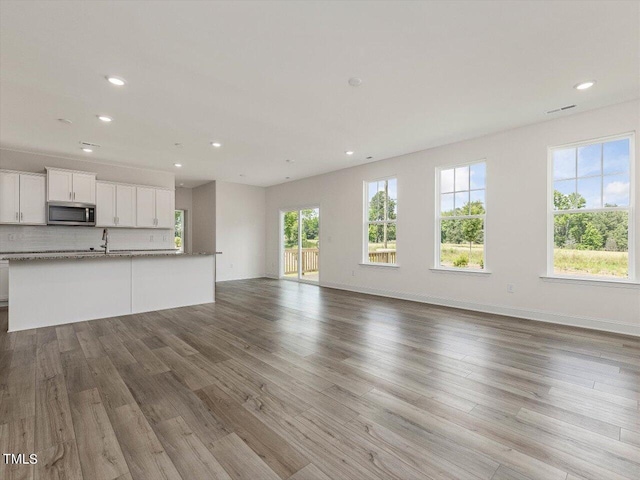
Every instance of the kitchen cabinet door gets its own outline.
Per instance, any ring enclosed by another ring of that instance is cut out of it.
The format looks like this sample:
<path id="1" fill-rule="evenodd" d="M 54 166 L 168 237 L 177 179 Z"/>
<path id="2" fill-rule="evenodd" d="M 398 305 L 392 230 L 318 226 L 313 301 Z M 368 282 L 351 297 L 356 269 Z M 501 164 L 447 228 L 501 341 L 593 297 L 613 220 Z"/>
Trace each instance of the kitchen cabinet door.
<path id="1" fill-rule="evenodd" d="M 47 200 L 52 201 L 69 202 L 73 201 L 73 172 L 54 170 L 52 169 L 47 171 Z"/>
<path id="2" fill-rule="evenodd" d="M 136 227 L 155 227 L 156 223 L 156 217 L 155 198 L 156 188 L 136 187 Z"/>
<path id="3" fill-rule="evenodd" d="M 12 173 L 0 172 L 0 223 L 19 223 L 19 213 L 20 209 L 19 204 L 20 200 L 19 179 L 20 175 L 16 173 Z"/>
<path id="4" fill-rule="evenodd" d="M 96 226 L 103 227 L 116 226 L 116 184 L 111 184 L 98 182 L 96 186 Z"/>
<path id="5" fill-rule="evenodd" d="M 9 281 L 9 267 L 8 262 L 0 262 L 0 301 L 8 301 Z"/>
<path id="6" fill-rule="evenodd" d="M 159 228 L 169 229 L 174 227 L 175 217 L 175 210 L 174 206 L 175 202 L 174 192 L 170 190 L 164 190 L 158 189 L 156 192 L 156 216 L 157 220 L 156 225 Z"/>
<path id="7" fill-rule="evenodd" d="M 46 177 L 39 175 L 28 175 L 20 174 L 20 223 L 29 224 L 46 224 L 46 202 L 45 198 L 46 186 Z"/>
<path id="8" fill-rule="evenodd" d="M 136 187 L 125 185 L 117 185 L 116 190 L 116 208 L 117 226 L 122 227 L 136 227 Z"/>
<path id="9" fill-rule="evenodd" d="M 73 173 L 73 195 L 72 201 L 80 203 L 96 204 L 96 178 L 94 174 Z"/>

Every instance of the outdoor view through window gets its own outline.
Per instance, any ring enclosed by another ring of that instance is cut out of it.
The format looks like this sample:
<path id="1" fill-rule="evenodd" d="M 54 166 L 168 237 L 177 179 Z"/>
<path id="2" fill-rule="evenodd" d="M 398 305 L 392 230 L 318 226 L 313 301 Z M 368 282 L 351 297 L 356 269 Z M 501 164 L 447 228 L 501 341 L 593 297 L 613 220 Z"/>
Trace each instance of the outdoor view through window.
<path id="1" fill-rule="evenodd" d="M 368 182 L 366 186 L 367 204 L 368 208 L 365 221 L 366 254 L 364 259 L 364 263 L 396 264 L 396 231 L 397 209 L 397 179 L 390 178 L 382 180 Z"/>
<path id="2" fill-rule="evenodd" d="M 436 264 L 444 268 L 485 269 L 485 254 L 484 250 L 485 236 L 484 230 L 486 210 L 485 200 L 486 190 L 486 162 L 479 162 L 440 170 L 439 179 L 439 206 L 437 226 L 439 230 L 440 244 L 437 253 L 439 257 Z"/>
<path id="3" fill-rule="evenodd" d="M 584 144 L 569 148 L 552 149 L 553 173 L 553 274 L 573 276 L 598 276 L 624 278 L 629 277 L 629 234 L 631 179 L 630 172 L 630 137 L 603 142 Z"/>

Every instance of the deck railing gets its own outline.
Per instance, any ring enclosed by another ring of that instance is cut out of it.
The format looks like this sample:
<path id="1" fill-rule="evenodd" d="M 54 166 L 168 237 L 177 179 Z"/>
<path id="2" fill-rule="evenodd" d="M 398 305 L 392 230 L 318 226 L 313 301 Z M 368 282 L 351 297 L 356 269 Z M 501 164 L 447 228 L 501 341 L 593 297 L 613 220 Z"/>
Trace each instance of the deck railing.
<path id="1" fill-rule="evenodd" d="M 319 268 L 319 248 L 304 248 L 301 250 L 302 262 L 302 273 L 317 272 Z M 284 249 L 284 275 L 295 274 L 298 272 L 298 249 Z M 396 250 L 383 251 L 369 252 L 369 261 L 372 263 L 396 263 Z"/>

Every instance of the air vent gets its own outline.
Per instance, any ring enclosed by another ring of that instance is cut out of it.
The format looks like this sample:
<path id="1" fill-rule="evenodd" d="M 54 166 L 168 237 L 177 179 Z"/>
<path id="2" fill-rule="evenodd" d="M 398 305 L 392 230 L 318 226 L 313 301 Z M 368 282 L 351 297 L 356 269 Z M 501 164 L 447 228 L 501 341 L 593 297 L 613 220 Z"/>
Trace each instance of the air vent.
<path id="1" fill-rule="evenodd" d="M 100 145 L 87 142 L 81 141 L 79 142 L 82 147 L 92 147 L 96 148 L 101 146 Z"/>
<path id="2" fill-rule="evenodd" d="M 572 105 L 570 105 L 547 111 L 546 114 L 551 114 L 556 113 L 574 108 L 577 106 L 574 104 Z"/>

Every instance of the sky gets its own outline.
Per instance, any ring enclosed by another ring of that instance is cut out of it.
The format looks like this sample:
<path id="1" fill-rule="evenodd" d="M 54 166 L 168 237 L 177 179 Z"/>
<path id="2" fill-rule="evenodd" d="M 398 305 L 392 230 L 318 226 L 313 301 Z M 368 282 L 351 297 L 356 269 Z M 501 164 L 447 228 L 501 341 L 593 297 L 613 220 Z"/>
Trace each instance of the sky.
<path id="1" fill-rule="evenodd" d="M 554 188 L 564 194 L 577 192 L 587 200 L 586 208 L 597 208 L 606 205 L 629 206 L 630 185 L 629 166 L 629 138 L 609 142 L 587 145 L 582 147 L 556 150 L 553 152 L 554 172 Z"/>

